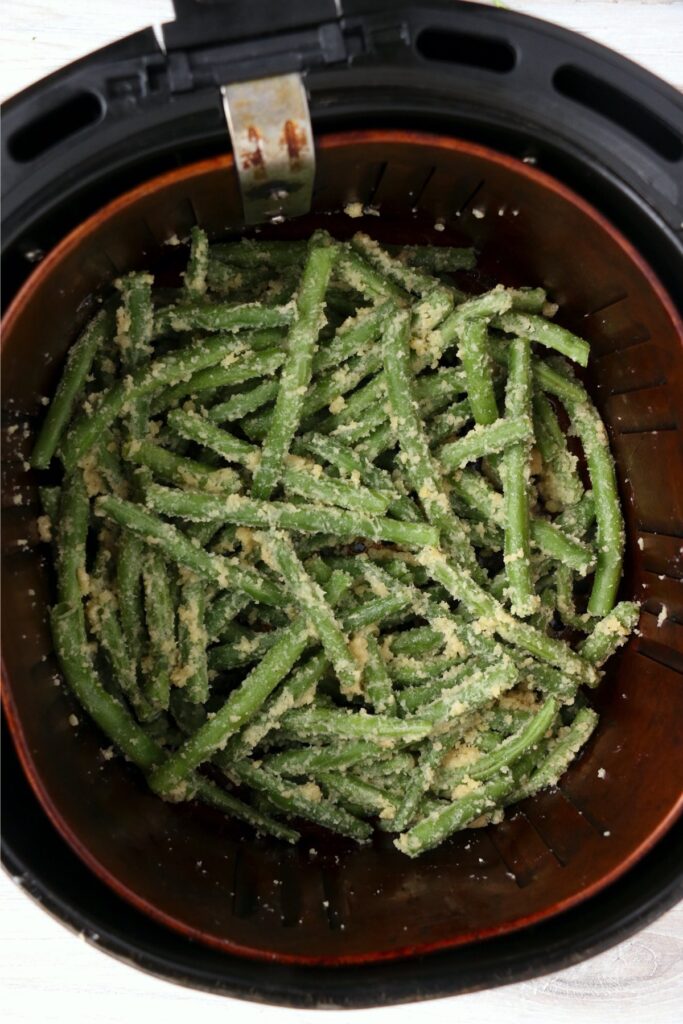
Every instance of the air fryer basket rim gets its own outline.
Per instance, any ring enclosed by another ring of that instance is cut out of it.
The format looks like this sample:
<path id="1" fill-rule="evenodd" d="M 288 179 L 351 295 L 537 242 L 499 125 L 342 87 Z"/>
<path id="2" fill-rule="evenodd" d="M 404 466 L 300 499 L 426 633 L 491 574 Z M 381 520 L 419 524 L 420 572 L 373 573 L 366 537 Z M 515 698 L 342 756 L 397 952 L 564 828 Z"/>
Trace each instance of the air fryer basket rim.
<path id="1" fill-rule="evenodd" d="M 100 216 L 104 218 L 112 207 L 124 206 L 128 203 L 133 202 L 136 196 L 141 192 L 154 189 L 159 186 L 160 182 L 169 179 L 185 174 L 189 175 L 202 164 L 187 167 L 174 174 L 162 176 L 162 179 L 154 180 L 126 195 L 122 196 L 102 212 Z M 70 245 L 74 243 L 74 236 L 79 236 L 82 232 L 85 236 L 88 231 L 89 221 L 85 223 L 63 242 L 45 261 L 37 271 L 32 284 L 39 275 L 48 273 L 53 262 L 58 262 Z M 515 164 L 515 169 L 518 173 L 521 170 L 530 177 L 546 180 L 546 176 L 534 169 Z M 450 145 L 459 150 L 464 148 L 474 150 L 481 149 L 467 144 L 458 143 L 448 140 L 442 140 L 446 146 Z M 220 165 L 227 167 L 231 165 L 231 158 L 225 157 L 215 160 L 204 162 L 214 166 Z M 17 298 L 16 303 L 8 315 L 8 322 L 12 321 L 13 313 L 21 304 L 26 294 L 23 290 Z M 499 160 L 513 163 L 508 158 L 491 152 L 491 156 Z M 660 289 L 660 294 L 664 304 L 668 304 L 668 299 L 665 293 Z M 562 190 L 562 186 L 552 181 L 552 187 Z M 576 197 L 578 202 L 588 209 L 588 205 Z M 624 245 L 631 249 L 630 245 L 622 239 Z M 321 140 L 322 147 L 326 145 L 325 140 Z M 646 273 L 651 276 L 651 272 L 646 267 Z M 674 318 L 676 313 L 671 308 L 671 313 Z M 637 257 L 640 263 L 644 265 L 644 261 Z M 333 144 L 333 138 L 326 144 Z M 349 138 L 345 132 L 343 138 Z M 416 142 L 420 137 L 414 136 Z M 625 870 L 628 865 L 623 865 Z M 249 955 L 254 955 L 252 950 Z M 406 133 L 400 133 L 403 137 Z M 679 335 L 681 329 L 679 323 Z M 604 221 L 604 217 L 599 219 Z"/>
<path id="2" fill-rule="evenodd" d="M 8 733 L 2 745 L 3 766 L 2 783 L 5 806 L 14 801 L 32 832 L 19 828 L 12 836 L 3 831 L 2 866 L 27 895 L 73 933 L 122 962 L 164 980 L 203 991 L 256 1002 L 300 1008 L 350 1009 L 383 1006 L 449 996 L 530 980 L 576 964 L 608 950 L 656 920 L 683 897 L 683 878 L 679 867 L 683 849 L 683 822 L 679 821 L 640 863 L 589 902 L 519 934 L 512 945 L 505 937 L 447 951 L 411 962 L 409 971 L 394 963 L 336 968 L 317 968 L 264 964 L 216 953 L 170 932 L 129 907 L 89 871 L 54 830 L 29 787 Z M 69 891 L 65 894 L 63 878 L 69 878 Z"/>

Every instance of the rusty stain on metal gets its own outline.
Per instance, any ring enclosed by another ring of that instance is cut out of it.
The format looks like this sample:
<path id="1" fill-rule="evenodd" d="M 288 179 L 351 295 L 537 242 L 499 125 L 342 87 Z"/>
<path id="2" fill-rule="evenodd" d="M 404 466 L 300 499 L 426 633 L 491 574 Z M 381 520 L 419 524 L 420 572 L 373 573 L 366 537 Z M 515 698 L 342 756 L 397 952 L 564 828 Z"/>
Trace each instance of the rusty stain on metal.
<path id="1" fill-rule="evenodd" d="M 286 148 L 289 160 L 291 170 L 299 170 L 301 166 L 301 152 L 307 148 L 307 136 L 305 132 L 294 119 L 287 119 L 284 124 L 283 132 L 279 143 Z"/>
<path id="2" fill-rule="evenodd" d="M 242 166 L 245 171 L 251 170 L 255 178 L 262 179 L 266 177 L 267 173 L 261 143 L 262 137 L 257 127 L 253 125 L 249 125 L 246 131 L 247 140 L 252 144 L 252 148 L 248 149 L 243 149 L 240 154 Z"/>

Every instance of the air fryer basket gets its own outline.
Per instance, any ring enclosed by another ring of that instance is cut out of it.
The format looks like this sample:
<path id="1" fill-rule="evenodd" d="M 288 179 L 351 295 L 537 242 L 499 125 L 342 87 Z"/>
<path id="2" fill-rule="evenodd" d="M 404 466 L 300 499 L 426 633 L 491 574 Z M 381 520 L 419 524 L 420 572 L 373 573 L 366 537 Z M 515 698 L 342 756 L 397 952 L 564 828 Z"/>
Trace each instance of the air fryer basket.
<path id="1" fill-rule="evenodd" d="M 37 510 L 35 488 L 24 489 L 25 503 L 5 510 L 5 636 L 24 640 L 5 644 L 9 718 L 25 769 L 50 819 L 94 872 L 134 905 L 187 935 L 225 951 L 284 962 L 342 964 L 419 954 L 509 932 L 551 916 L 598 891 L 628 869 L 666 830 L 680 810 L 683 754 L 671 731 L 683 714 L 681 675 L 683 603 L 679 585 L 682 462 L 679 412 L 683 381 L 683 328 L 667 295 L 640 256 L 597 212 L 550 177 L 521 162 L 452 138 L 377 130 L 319 137 L 317 182 L 311 215 L 267 231 L 274 236 L 307 236 L 318 224 L 346 237 L 360 225 L 338 212 L 350 201 L 371 202 L 382 211 L 361 225 L 383 241 L 474 243 L 481 252 L 481 283 L 542 284 L 561 307 L 561 322 L 585 335 L 593 345 L 589 385 L 609 427 L 627 521 L 627 556 L 623 595 L 644 600 L 639 634 L 613 662 L 595 698 L 602 720 L 596 735 L 556 790 L 527 801 L 500 825 L 457 835 L 444 847 L 412 862 L 396 852 L 386 836 L 362 848 L 311 832 L 296 850 L 261 838 L 203 807 L 165 804 L 149 793 L 132 767 L 102 757 L 103 738 L 87 720 L 75 730 L 67 723 L 75 702 L 53 679 L 57 670 L 43 613 L 51 593 L 34 525 Z M 167 264 L 171 236 L 183 237 L 197 221 L 216 238 L 241 230 L 241 205 L 231 157 L 219 157 L 183 167 L 127 193 L 75 230 L 38 268 L 9 311 L 4 346 L 4 385 L 13 418 L 38 422 L 41 396 L 51 392 L 62 355 L 91 309 L 90 296 L 127 269 Z M 20 480 L 23 451 L 20 444 L 8 451 L 10 479 Z M 665 603 L 669 618 L 658 628 L 657 616 Z"/>
<path id="2" fill-rule="evenodd" d="M 3 347 L 5 448 L 3 504 L 5 707 L 21 765 L 11 742 L 3 743 L 3 863 L 49 911 L 116 955 L 165 977 L 242 997 L 305 1006 L 374 1005 L 457 992 L 541 974 L 596 952 L 647 923 L 681 894 L 683 821 L 674 822 L 682 777 L 679 735 L 683 649 L 681 596 L 683 512 L 680 418 L 683 378 L 680 324 L 654 276 L 620 235 L 558 182 L 573 188 L 621 231 L 683 309 L 683 104 L 675 91 L 635 65 L 579 36 L 506 10 L 447 0 L 174 0 L 176 22 L 130 36 L 54 74 L 3 106 L 3 282 L 7 301 L 46 256 L 10 311 Z M 177 267 L 180 254 L 161 243 L 199 220 L 215 236 L 239 229 L 241 216 L 220 94 L 222 84 L 292 71 L 303 72 L 319 154 L 314 214 L 270 232 L 296 237 L 321 224 L 341 236 L 360 227 L 387 241 L 475 242 L 483 251 L 481 282 L 544 283 L 563 306 L 562 322 L 590 337 L 596 354 L 587 383 L 608 422 L 627 514 L 628 548 L 623 594 L 644 599 L 641 633 L 614 662 L 596 697 L 602 716 L 600 731 L 556 793 L 539 796 L 497 829 L 473 832 L 416 864 L 405 861 L 383 842 L 361 851 L 315 834 L 298 851 L 267 844 L 201 807 L 166 807 L 148 794 L 133 770 L 100 757 L 103 740 L 85 720 L 75 732 L 66 721 L 75 706 L 59 686 L 43 614 L 51 583 L 35 533 L 35 480 L 27 485 L 21 462 L 31 443 L 19 424 L 37 425 L 64 352 L 91 308 L 90 293 L 130 266 Z M 359 222 L 321 212 L 354 200 L 376 202 L 383 216 Z M 446 139 L 405 134 L 407 130 L 441 133 Z M 432 231 L 437 215 L 447 223 L 443 234 Z M 25 504 L 12 503 L 18 480 Z M 557 179 L 539 176 L 523 157 Z M 655 626 L 664 603 L 669 617 Z"/>

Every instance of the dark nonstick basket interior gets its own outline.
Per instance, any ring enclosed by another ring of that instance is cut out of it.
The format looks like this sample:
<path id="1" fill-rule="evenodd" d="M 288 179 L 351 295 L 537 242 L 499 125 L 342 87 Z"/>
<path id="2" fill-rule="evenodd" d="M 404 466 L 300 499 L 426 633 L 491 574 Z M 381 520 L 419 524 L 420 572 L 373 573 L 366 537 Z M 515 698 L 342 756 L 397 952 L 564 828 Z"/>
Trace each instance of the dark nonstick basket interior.
<path id="1" fill-rule="evenodd" d="M 216 239 L 241 231 L 241 205 L 231 157 L 219 157 L 166 174 L 121 197 L 74 231 L 35 271 L 9 310 L 2 347 L 6 415 L 3 599 L 5 697 L 10 727 L 26 773 L 52 822 L 90 868 L 121 895 L 171 928 L 225 951 L 290 962 L 339 964 L 413 955 L 514 931 L 564 910 L 600 890 L 634 864 L 673 823 L 682 805 L 683 759 L 678 724 L 683 716 L 683 600 L 682 596 L 683 474 L 681 399 L 683 392 L 683 329 L 670 300 L 638 253 L 597 212 L 559 183 L 518 160 L 454 139 L 384 130 L 323 136 L 318 141 L 317 187 L 311 215 L 266 231 L 273 236 L 306 237 L 319 224 L 344 237 L 361 227 L 383 241 L 473 243 L 481 253 L 480 286 L 496 283 L 543 285 L 560 305 L 559 321 L 591 340 L 592 356 L 587 383 L 609 427 L 627 525 L 627 560 L 622 595 L 644 601 L 639 632 L 612 662 L 593 700 L 601 715 L 600 728 L 557 788 L 523 803 L 499 825 L 460 833 L 441 848 L 413 862 L 397 852 L 385 835 L 363 848 L 310 831 L 297 849 L 254 836 L 241 826 L 201 806 L 165 804 L 148 792 L 140 775 L 120 758 L 105 760 L 106 740 L 85 717 L 60 681 L 44 613 L 51 599 L 47 552 L 36 536 L 37 480 L 25 475 L 23 463 L 67 348 L 92 309 L 92 296 L 125 270 L 167 263 L 170 236 L 184 237 L 197 221 Z M 382 215 L 353 221 L 339 212 L 350 201 L 372 203 Z"/>

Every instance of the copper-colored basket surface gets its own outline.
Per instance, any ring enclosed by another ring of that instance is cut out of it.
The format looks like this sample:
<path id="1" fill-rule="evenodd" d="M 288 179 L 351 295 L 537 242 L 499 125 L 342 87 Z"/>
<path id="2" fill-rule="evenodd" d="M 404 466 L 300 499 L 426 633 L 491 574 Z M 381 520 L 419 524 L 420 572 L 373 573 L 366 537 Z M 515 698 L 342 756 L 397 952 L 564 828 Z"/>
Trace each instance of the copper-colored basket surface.
<path id="1" fill-rule="evenodd" d="M 7 313 L 3 345 L 5 452 L 3 623 L 6 710 L 24 768 L 53 823 L 93 870 L 126 898 L 168 925 L 213 946 L 262 958 L 337 963 L 420 953 L 518 929 L 587 898 L 621 874 L 661 836 L 680 811 L 683 782 L 683 587 L 683 455 L 682 451 L 683 329 L 668 297 L 636 251 L 596 211 L 554 180 L 515 159 L 457 140 L 398 132 L 357 132 L 320 138 L 313 214 L 268 232 L 303 238 L 320 223 L 341 237 L 361 227 L 383 241 L 474 243 L 482 253 L 483 280 L 545 286 L 561 308 L 559 321 L 591 340 L 589 387 L 608 425 L 627 522 L 627 559 L 622 594 L 644 601 L 639 633 L 615 659 L 594 699 L 602 718 L 596 734 L 556 789 L 526 801 L 497 826 L 460 833 L 441 848 L 413 862 L 395 851 L 386 835 L 361 848 L 311 832 L 297 849 L 268 841 L 200 806 L 165 804 L 150 793 L 134 768 L 102 755 L 108 745 L 59 681 L 46 620 L 51 581 L 46 548 L 38 543 L 36 482 L 22 468 L 32 440 L 18 424 L 29 423 L 32 432 L 43 412 L 41 397 L 51 394 L 65 352 L 93 307 L 91 296 L 127 269 L 164 264 L 168 237 L 183 237 L 197 221 L 215 238 L 241 230 L 241 209 L 232 160 L 226 156 L 181 168 L 124 195 L 74 231 L 36 270 Z M 374 204 L 382 214 L 356 222 L 338 212 L 351 200 Z M 17 486 L 24 502 L 13 503 Z"/>

